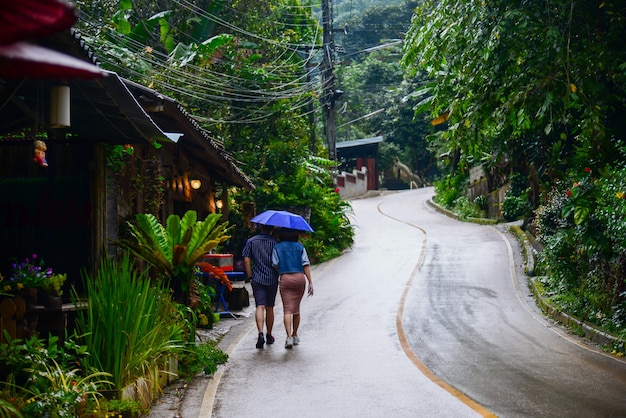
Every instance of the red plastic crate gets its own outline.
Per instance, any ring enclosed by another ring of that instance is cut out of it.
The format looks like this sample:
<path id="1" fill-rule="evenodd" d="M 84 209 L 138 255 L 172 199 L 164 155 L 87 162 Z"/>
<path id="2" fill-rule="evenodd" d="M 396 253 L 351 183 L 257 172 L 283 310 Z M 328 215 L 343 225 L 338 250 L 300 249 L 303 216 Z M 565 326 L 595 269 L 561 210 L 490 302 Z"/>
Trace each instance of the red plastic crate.
<path id="1" fill-rule="evenodd" d="M 212 264 L 212 265 L 221 269 L 225 272 L 229 271 L 233 271 L 233 254 L 205 254 L 202 261 Z"/>

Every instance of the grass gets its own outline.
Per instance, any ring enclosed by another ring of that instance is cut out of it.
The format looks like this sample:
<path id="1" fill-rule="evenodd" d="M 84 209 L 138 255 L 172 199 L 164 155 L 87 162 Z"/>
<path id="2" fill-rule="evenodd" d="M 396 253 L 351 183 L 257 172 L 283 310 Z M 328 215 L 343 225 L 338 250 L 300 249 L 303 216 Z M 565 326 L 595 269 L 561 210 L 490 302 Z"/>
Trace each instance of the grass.
<path id="1" fill-rule="evenodd" d="M 154 376 L 166 357 L 178 353 L 182 347 L 182 326 L 176 321 L 172 320 L 172 305 L 171 296 L 160 287 L 155 287 L 146 273 L 137 271 L 127 254 L 119 261 L 108 259 L 102 261 L 99 269 L 94 276 L 83 275 L 88 298 L 88 306 L 86 310 L 77 312 L 77 326 L 85 340 L 84 344 L 89 348 L 91 355 L 87 360 L 92 368 L 110 373 L 115 390 L 121 390 L 141 377 Z"/>

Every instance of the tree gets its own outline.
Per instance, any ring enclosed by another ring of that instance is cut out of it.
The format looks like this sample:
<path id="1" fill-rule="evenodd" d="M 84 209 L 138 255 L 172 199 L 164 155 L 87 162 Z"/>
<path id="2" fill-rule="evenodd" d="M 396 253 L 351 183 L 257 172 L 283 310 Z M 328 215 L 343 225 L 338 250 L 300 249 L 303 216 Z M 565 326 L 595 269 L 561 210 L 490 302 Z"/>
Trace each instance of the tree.
<path id="1" fill-rule="evenodd" d="M 345 104 L 344 111 L 338 115 L 339 126 L 349 124 L 338 132 L 346 139 L 358 139 L 357 135 L 368 136 L 383 135 L 386 142 L 397 144 L 398 148 L 388 148 L 387 151 L 398 150 L 396 157 L 410 166 L 423 178 L 428 177 L 432 180 L 437 172 L 433 154 L 427 147 L 426 136 L 432 130 L 422 116 L 414 117 L 413 107 L 416 101 L 409 95 L 417 86 L 417 81 L 404 80 L 404 72 L 398 61 L 394 59 L 399 51 L 399 47 L 369 53 L 361 62 L 353 62 L 338 69 L 337 73 L 345 93 L 342 100 Z M 385 111 L 358 121 L 361 116 L 370 114 L 381 109 Z M 390 169 L 391 165 L 383 165 L 382 170 Z M 386 160 L 392 164 L 393 158 Z M 356 119 L 355 123 L 349 122 Z"/>
<path id="2" fill-rule="evenodd" d="M 395 40 L 403 39 L 410 25 L 413 10 L 417 7 L 419 1 L 413 0 L 389 2 L 362 4 L 349 3 L 352 9 L 344 14 L 339 15 L 335 20 L 335 27 L 345 27 L 345 32 L 336 31 L 336 36 L 344 51 L 345 56 L 351 60 L 362 61 L 367 55 L 360 53 L 370 48 Z"/>
<path id="3" fill-rule="evenodd" d="M 623 131 L 624 91 L 626 77 L 624 71 L 624 46 L 619 40 L 625 25 L 624 12 L 616 2 L 576 2 L 561 0 L 548 2 L 504 1 L 487 2 L 442 0 L 425 2 L 418 8 L 406 40 L 403 62 L 413 75 L 424 70 L 432 82 L 413 94 L 422 99 L 418 111 L 428 111 L 433 119 L 444 118 L 448 126 L 432 139 L 436 146 L 448 152 L 460 152 L 462 166 L 481 164 L 493 167 L 505 156 L 515 156 L 517 170 L 533 175 L 545 184 L 560 176 L 565 166 L 585 163 L 599 166 L 618 157 L 613 139 Z"/>

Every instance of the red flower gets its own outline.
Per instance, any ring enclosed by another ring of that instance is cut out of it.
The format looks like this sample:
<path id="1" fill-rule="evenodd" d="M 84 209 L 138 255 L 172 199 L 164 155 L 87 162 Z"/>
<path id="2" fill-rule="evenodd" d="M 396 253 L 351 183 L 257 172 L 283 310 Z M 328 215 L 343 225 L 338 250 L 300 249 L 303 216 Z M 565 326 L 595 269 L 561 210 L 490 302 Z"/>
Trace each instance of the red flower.
<path id="1" fill-rule="evenodd" d="M 589 173 L 591 172 L 591 168 L 587 167 L 585 167 L 584 171 L 586 172 L 584 173 Z"/>
<path id="2" fill-rule="evenodd" d="M 567 190 L 566 193 L 566 194 L 569 198 L 572 194 L 571 190 Z"/>
<path id="3" fill-rule="evenodd" d="M 207 262 L 199 262 L 195 265 L 204 273 L 208 273 L 218 279 L 221 283 L 225 285 L 229 291 L 232 291 L 232 285 L 228 277 L 223 270 Z"/>

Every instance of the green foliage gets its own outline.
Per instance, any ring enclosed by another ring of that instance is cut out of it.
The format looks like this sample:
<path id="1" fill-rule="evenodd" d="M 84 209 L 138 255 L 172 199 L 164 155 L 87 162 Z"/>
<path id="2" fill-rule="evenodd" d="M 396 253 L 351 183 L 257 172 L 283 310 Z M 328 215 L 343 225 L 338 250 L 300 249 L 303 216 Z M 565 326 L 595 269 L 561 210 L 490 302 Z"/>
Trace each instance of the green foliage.
<path id="1" fill-rule="evenodd" d="M 484 195 L 479 195 L 474 199 L 474 203 L 478 206 L 479 209 L 485 213 L 487 212 L 488 206 L 488 200 L 486 196 Z"/>
<path id="2" fill-rule="evenodd" d="M 424 1 L 418 8 L 406 38 L 403 61 L 412 75 L 427 74 L 431 81 L 413 94 L 422 100 L 416 110 L 428 112 L 433 120 L 445 114 L 448 119 L 442 132 L 431 138 L 438 149 L 452 152 L 460 151 L 460 166 L 497 161 L 500 155 L 516 155 L 515 164 L 521 167 L 533 167 L 547 185 L 568 166 L 599 166 L 617 160 L 616 143 L 610 138 L 620 138 L 624 129 L 624 119 L 626 75 L 623 70 L 623 45 L 618 34 L 626 28 L 626 19 L 615 2 L 586 2 L 574 4 L 568 0 L 511 3 L 505 0 L 489 1 Z"/>
<path id="3" fill-rule="evenodd" d="M 177 215 L 171 215 L 167 218 L 165 226 L 160 224 L 157 218 L 151 214 L 136 214 L 136 223 L 128 222 L 129 231 L 133 239 L 121 239 L 117 242 L 122 248 L 130 251 L 136 256 L 153 266 L 161 277 L 169 278 L 177 300 L 181 302 L 185 301 L 189 294 L 191 281 L 194 277 L 195 264 L 206 254 L 210 252 L 229 238 L 229 230 L 228 223 L 217 224 L 221 218 L 221 214 L 210 214 L 202 221 L 197 221 L 197 212 L 190 210 L 185 213 L 182 219 Z"/>
<path id="4" fill-rule="evenodd" d="M 226 363 L 228 359 L 228 355 L 217 347 L 213 341 L 208 341 L 203 343 L 189 343 L 181 356 L 179 363 L 179 374 L 181 378 L 190 380 L 199 373 L 203 373 L 207 375 L 214 374 L 217 370 L 217 366 Z"/>
<path id="5" fill-rule="evenodd" d="M 520 173 L 513 173 L 509 178 L 510 186 L 505 196 L 502 206 L 502 213 L 505 219 L 510 221 L 522 218 L 531 212 L 531 208 L 528 196 L 529 190 L 523 177 Z"/>
<path id="6" fill-rule="evenodd" d="M 50 276 L 48 280 L 42 285 L 42 290 L 47 293 L 51 295 L 58 296 L 62 296 L 63 293 L 62 288 L 63 285 L 67 279 L 67 274 L 61 274 L 57 273 Z"/>
<path id="7" fill-rule="evenodd" d="M 85 361 L 89 355 L 86 351 L 86 347 L 77 345 L 74 339 L 67 339 L 61 347 L 58 337 L 51 337 L 45 341 L 34 336 L 27 340 L 11 339 L 5 331 L 8 342 L 0 347 L 0 362 L 4 375 L 3 389 L 0 393 L 1 398 L 0 416 L 45 416 L 66 417 L 77 416 L 88 400 L 97 404 L 100 396 L 98 390 L 108 383 L 109 374 L 85 368 Z M 4 415 L 11 412 L 16 415 Z"/>
<path id="8" fill-rule="evenodd" d="M 6 400 L 0 398 L 0 418 L 23 418 L 23 416 L 17 408 L 12 404 Z"/>
<path id="9" fill-rule="evenodd" d="M 625 191 L 626 187 L 626 171 L 623 166 L 615 169 L 606 168 L 597 174 L 588 168 L 570 171 L 570 181 L 558 182 L 548 197 L 546 203 L 538 208 L 534 222 L 540 240 L 545 246 L 538 259 L 537 270 L 546 276 L 543 282 L 547 293 L 552 295 L 553 301 L 574 314 L 612 330 L 623 330 L 626 323 L 626 298 L 624 278 L 626 274 L 626 252 L 623 217 L 626 213 Z"/>
<path id="10" fill-rule="evenodd" d="M 453 203 L 453 208 L 454 212 L 458 214 L 461 219 L 466 219 L 471 217 L 476 218 L 480 218 L 484 217 L 484 213 L 476 203 L 469 200 L 469 198 L 465 196 L 459 196 Z"/>
<path id="11" fill-rule="evenodd" d="M 87 296 L 87 309 L 77 311 L 76 326 L 84 335 L 84 340 L 92 355 L 86 359 L 87 366 L 111 373 L 114 390 L 120 390 L 142 376 L 153 376 L 165 358 L 180 351 L 183 337 L 181 324 L 173 317 L 174 310 L 169 293 L 161 286 L 153 285 L 146 271 L 140 272 L 136 270 L 128 254 L 120 260 L 104 259 L 95 275 L 84 274 L 83 278 Z M 74 303 L 80 303 L 74 294 Z"/>
<path id="12" fill-rule="evenodd" d="M 112 418 L 120 417 L 129 418 L 137 418 L 145 416 L 149 411 L 138 401 L 124 399 L 124 400 L 113 399 L 111 400 L 104 400 L 100 401 L 99 409 L 105 418 L 111 417 Z"/>
<path id="13" fill-rule="evenodd" d="M 337 68 L 337 76 L 345 93 L 342 100 L 345 106 L 337 115 L 337 135 L 340 140 L 352 140 L 384 133 L 384 141 L 380 146 L 378 166 L 381 173 L 392 168 L 393 158 L 397 158 L 415 171 L 422 177 L 432 180 L 437 173 L 437 166 L 433 151 L 428 148 L 426 136 L 431 133 L 431 127 L 423 117 L 414 118 L 413 108 L 417 101 L 411 98 L 410 94 L 421 82 L 420 78 L 405 80 L 403 71 L 397 59 L 400 49 L 399 45 L 369 53 L 361 59 Z M 392 156 L 385 156 L 385 146 L 397 146 L 398 151 Z M 391 17 L 385 17 L 384 22 L 390 22 Z M 378 45 L 378 41 L 369 46 Z"/>
<path id="14" fill-rule="evenodd" d="M 214 321 L 212 304 L 216 301 L 217 292 L 215 288 L 211 286 L 203 284 L 200 280 L 196 280 L 198 297 L 198 303 L 194 310 L 198 313 L 198 326 L 204 328 L 212 328 Z"/>
<path id="15" fill-rule="evenodd" d="M 455 201 L 465 194 L 467 182 L 469 178 L 467 174 L 461 173 L 460 172 L 455 175 L 448 175 L 443 179 L 435 181 L 434 184 L 436 194 L 434 198 L 435 202 L 444 207 L 453 210 Z"/>
<path id="16" fill-rule="evenodd" d="M 485 218 L 487 206 L 487 200 L 483 195 L 472 201 L 466 196 L 468 176 L 460 172 L 453 176 L 449 174 L 445 179 L 434 181 L 436 193 L 433 200 L 438 204 L 449 210 L 453 211 L 458 215 L 460 219 L 475 218 Z"/>
<path id="17" fill-rule="evenodd" d="M 134 149 L 132 146 L 122 145 L 118 145 L 104 144 L 104 148 L 106 152 L 107 158 L 107 166 L 114 172 L 120 172 L 123 168 L 126 163 L 127 158 L 134 154 Z"/>
<path id="18" fill-rule="evenodd" d="M 44 353 L 33 357 L 34 363 L 32 369 L 26 369 L 32 372 L 31 380 L 38 382 L 29 389 L 33 396 L 27 400 L 26 404 L 21 411 L 27 416 L 41 416 L 45 414 L 61 417 L 69 417 L 78 416 L 81 409 L 86 405 L 87 399 L 101 396 L 98 391 L 98 386 L 109 382 L 103 378 L 110 376 L 108 373 L 98 372 L 83 376 L 80 369 L 65 370 L 61 368 L 55 360 L 47 358 Z"/>

